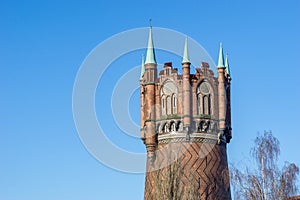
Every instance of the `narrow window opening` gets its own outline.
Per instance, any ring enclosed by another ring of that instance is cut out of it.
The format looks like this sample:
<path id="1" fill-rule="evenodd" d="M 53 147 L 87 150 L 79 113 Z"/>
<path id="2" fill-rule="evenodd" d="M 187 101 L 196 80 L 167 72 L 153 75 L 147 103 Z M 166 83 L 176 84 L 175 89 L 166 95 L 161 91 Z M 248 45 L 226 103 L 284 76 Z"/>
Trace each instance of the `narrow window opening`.
<path id="1" fill-rule="evenodd" d="M 171 99 L 169 95 L 167 98 L 167 106 L 166 104 L 167 110 L 167 115 L 171 115 Z"/>

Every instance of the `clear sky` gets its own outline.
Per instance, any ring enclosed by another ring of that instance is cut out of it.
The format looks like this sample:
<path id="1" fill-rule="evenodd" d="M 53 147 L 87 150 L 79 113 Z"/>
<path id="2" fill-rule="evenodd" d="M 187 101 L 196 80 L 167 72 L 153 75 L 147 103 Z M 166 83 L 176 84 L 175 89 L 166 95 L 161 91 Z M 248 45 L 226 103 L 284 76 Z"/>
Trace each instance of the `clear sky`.
<path id="1" fill-rule="evenodd" d="M 274 135 L 280 140 L 281 148 L 280 165 L 285 161 L 294 162 L 300 167 L 299 147 L 300 135 L 299 129 L 300 75 L 300 1 L 266 1 L 235 1 L 231 0 L 215 1 L 188 0 L 184 1 L 111 1 L 16 1 L 12 0 L 0 2 L 0 118 L 0 200 L 37 200 L 126 199 L 131 200 L 143 198 L 144 174 L 123 173 L 105 166 L 91 156 L 80 141 L 73 119 L 72 108 L 72 93 L 76 75 L 82 63 L 87 56 L 97 45 L 113 35 L 134 28 L 147 27 L 149 18 L 153 18 L 153 26 L 173 29 L 189 36 L 202 45 L 216 62 L 218 54 L 219 42 L 223 42 L 225 52 L 229 52 L 232 76 L 232 104 L 233 138 L 228 147 L 228 162 L 240 163 L 247 160 L 248 153 L 257 133 L 272 129 Z M 96 93 L 96 109 L 98 120 L 105 123 L 104 129 L 113 143 L 126 150 L 143 153 L 146 149 L 140 140 L 123 134 L 114 121 L 110 108 L 112 91 L 116 82 L 125 73 L 141 63 L 142 50 L 123 56 L 113 63 L 102 80 L 106 87 L 99 85 L 97 91 L 105 91 Z M 134 121 L 139 124 L 138 92 L 134 92 L 129 104 L 129 111 Z M 165 53 L 159 51 L 155 53 L 160 64 L 172 60 L 175 66 L 180 67 L 180 59 L 174 58 L 168 59 Z M 103 153 L 110 154 L 103 148 Z"/>

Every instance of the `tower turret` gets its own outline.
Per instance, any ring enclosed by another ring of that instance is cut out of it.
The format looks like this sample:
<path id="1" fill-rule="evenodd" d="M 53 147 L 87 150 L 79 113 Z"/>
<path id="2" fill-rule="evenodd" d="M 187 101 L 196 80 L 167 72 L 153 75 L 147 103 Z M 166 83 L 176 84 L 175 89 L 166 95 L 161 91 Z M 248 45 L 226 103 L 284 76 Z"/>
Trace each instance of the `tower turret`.
<path id="1" fill-rule="evenodd" d="M 224 57 L 222 43 L 220 43 L 219 57 L 218 62 L 218 94 L 219 114 L 219 126 L 220 130 L 219 134 L 224 135 L 224 131 L 226 127 L 225 122 L 226 105 L 225 100 L 225 94 L 226 96 L 225 87 L 225 74 Z"/>
<path id="2" fill-rule="evenodd" d="M 182 65 L 182 73 L 183 95 L 183 125 L 185 130 L 187 134 L 187 140 L 189 140 L 190 127 L 191 123 L 191 93 L 190 74 L 190 66 L 191 64 L 189 59 L 188 48 L 188 38 L 186 37 L 185 41 L 183 58 Z"/>
<path id="3" fill-rule="evenodd" d="M 140 74 L 140 127 L 141 127 L 140 131 L 141 139 L 145 142 L 146 135 L 145 124 L 145 96 L 146 92 L 145 87 L 143 83 L 144 82 L 145 66 L 144 57 L 142 54 L 141 76 Z"/>
<path id="4" fill-rule="evenodd" d="M 232 137 L 231 119 L 231 79 L 230 68 L 228 58 L 228 54 L 226 54 L 225 67 L 225 71 L 227 80 L 226 93 L 226 104 L 227 102 L 226 111 L 226 129 L 225 134 L 227 142 L 229 143 Z"/>
<path id="5" fill-rule="evenodd" d="M 152 31 L 152 26 L 150 26 L 147 50 L 146 59 L 144 66 L 145 68 L 145 72 L 143 78 L 143 82 L 144 92 L 145 96 L 144 101 L 145 106 L 144 111 L 144 126 L 143 128 L 145 132 L 145 137 L 144 141 L 146 146 L 148 158 L 151 163 L 155 159 L 156 141 L 155 121 L 156 117 L 155 112 L 155 81 L 157 77 L 157 65 L 155 57 L 155 53 L 154 49 Z"/>

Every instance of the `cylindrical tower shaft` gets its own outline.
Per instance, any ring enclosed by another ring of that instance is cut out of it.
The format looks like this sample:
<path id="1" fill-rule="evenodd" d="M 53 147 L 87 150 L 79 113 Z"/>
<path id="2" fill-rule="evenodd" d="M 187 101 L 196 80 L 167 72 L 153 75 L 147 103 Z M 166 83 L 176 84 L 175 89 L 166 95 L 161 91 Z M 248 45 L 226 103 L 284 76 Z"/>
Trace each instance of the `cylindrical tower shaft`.
<path id="1" fill-rule="evenodd" d="M 188 62 L 184 62 L 186 63 L 182 63 L 182 68 L 183 86 L 183 121 L 184 127 L 190 129 L 187 127 L 190 127 L 191 123 L 191 94 L 190 75 L 190 63 Z"/>
<path id="2" fill-rule="evenodd" d="M 145 86 L 146 88 L 146 95 L 145 116 L 145 127 L 146 134 L 145 143 L 147 151 L 148 157 L 152 159 L 153 158 L 155 157 L 156 139 L 155 134 L 156 136 L 155 125 L 155 85 L 151 83 L 149 83 Z"/>
<path id="3" fill-rule="evenodd" d="M 224 72 L 224 68 L 220 67 L 218 69 L 218 95 L 219 113 L 219 126 L 221 131 L 224 131 L 226 127 L 225 120 L 225 101 L 225 84 L 224 79 L 225 81 Z"/>

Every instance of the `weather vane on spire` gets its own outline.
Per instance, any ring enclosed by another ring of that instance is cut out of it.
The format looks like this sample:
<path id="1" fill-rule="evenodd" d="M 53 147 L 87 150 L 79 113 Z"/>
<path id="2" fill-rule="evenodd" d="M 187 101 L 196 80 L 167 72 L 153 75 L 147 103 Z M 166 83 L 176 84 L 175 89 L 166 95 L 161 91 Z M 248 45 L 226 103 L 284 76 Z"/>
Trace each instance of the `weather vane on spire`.
<path id="1" fill-rule="evenodd" d="M 149 19 L 150 27 L 152 27 L 152 19 L 151 18 Z"/>

